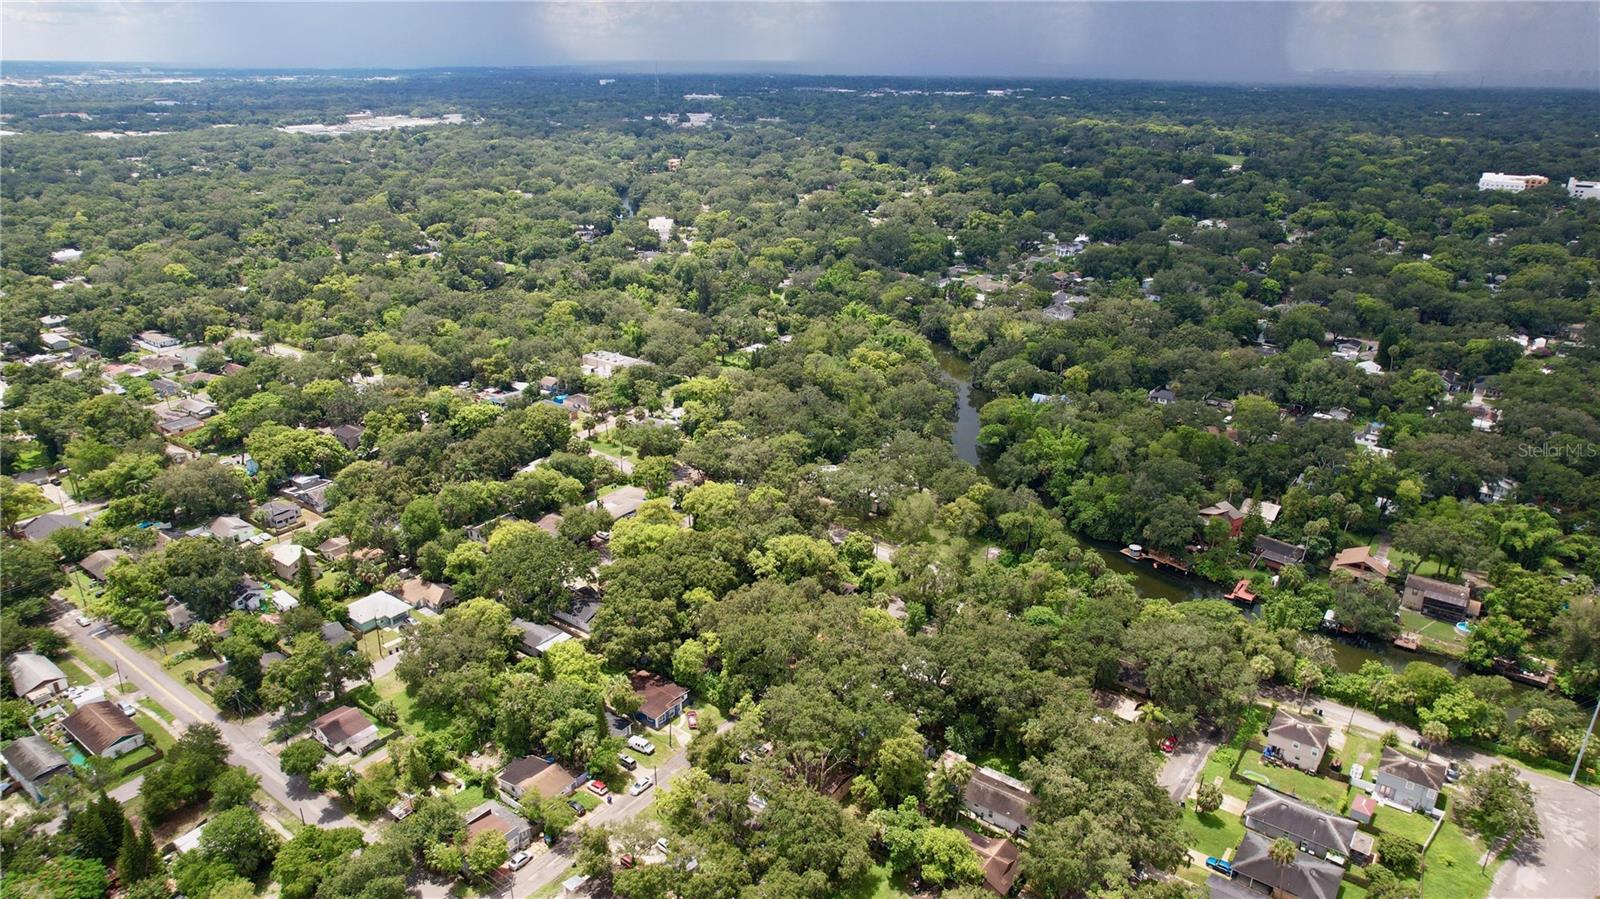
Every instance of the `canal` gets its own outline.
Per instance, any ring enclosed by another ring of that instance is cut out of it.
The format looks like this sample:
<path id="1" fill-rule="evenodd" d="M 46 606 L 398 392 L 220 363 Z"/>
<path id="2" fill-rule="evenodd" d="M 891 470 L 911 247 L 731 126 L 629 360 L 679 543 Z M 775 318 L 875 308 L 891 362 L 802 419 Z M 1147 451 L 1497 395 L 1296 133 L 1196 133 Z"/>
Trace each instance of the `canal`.
<path id="1" fill-rule="evenodd" d="M 981 424 L 979 415 L 982 405 L 994 398 L 993 394 L 974 387 L 972 365 L 949 347 L 934 343 L 933 350 L 943 378 L 957 392 L 957 414 L 953 437 L 957 456 L 977 467 L 982 474 L 991 475 L 990 463 L 979 450 L 978 437 Z M 1098 554 L 1110 570 L 1130 577 L 1137 592 L 1143 597 L 1178 602 L 1201 598 L 1214 598 L 1222 595 L 1224 589 L 1202 578 L 1155 570 L 1151 566 L 1135 562 L 1122 555 L 1119 546 L 1074 535 L 1084 547 Z M 1459 675 L 1461 666 L 1456 660 L 1430 653 L 1404 651 L 1385 643 L 1356 644 L 1334 639 L 1333 646 L 1336 666 L 1340 672 L 1354 673 L 1367 661 L 1379 661 L 1396 672 L 1412 661 L 1429 661 Z M 1255 607 L 1240 607 L 1244 615 L 1258 614 Z"/>

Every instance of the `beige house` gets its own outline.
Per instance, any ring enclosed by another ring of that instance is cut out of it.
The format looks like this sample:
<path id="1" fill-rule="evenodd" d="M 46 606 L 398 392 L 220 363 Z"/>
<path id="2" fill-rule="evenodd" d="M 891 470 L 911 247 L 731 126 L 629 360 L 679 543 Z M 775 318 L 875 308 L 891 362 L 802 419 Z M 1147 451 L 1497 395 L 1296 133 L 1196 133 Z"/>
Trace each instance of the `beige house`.
<path id="1" fill-rule="evenodd" d="M 1327 748 L 1332 729 L 1318 721 L 1279 709 L 1268 730 L 1267 743 L 1269 749 L 1295 768 L 1312 773 L 1317 773 Z"/>

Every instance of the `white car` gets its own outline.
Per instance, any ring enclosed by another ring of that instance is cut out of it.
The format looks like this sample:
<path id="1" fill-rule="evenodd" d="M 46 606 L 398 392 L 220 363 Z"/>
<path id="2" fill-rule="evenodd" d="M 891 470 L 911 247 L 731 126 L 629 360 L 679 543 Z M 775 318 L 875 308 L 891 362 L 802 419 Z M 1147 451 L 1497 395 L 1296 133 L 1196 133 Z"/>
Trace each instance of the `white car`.
<path id="1" fill-rule="evenodd" d="M 514 871 L 519 870 L 528 864 L 532 857 L 525 851 L 519 851 L 510 857 L 507 864 L 510 869 Z"/>
<path id="2" fill-rule="evenodd" d="M 653 755 L 656 750 L 655 746 L 646 738 L 640 735 L 633 735 L 628 738 L 627 745 L 631 748 L 646 755 Z"/>
<path id="3" fill-rule="evenodd" d="M 628 791 L 630 795 L 636 796 L 641 794 L 653 785 L 653 779 L 648 775 L 641 775 L 631 784 Z"/>
<path id="4" fill-rule="evenodd" d="M 92 619 L 85 613 L 80 612 L 73 617 L 78 626 L 88 628 L 92 623 Z"/>
<path id="5" fill-rule="evenodd" d="M 133 703 L 126 701 L 122 701 L 118 703 L 118 707 L 127 717 L 132 718 L 135 716 L 137 709 Z"/>

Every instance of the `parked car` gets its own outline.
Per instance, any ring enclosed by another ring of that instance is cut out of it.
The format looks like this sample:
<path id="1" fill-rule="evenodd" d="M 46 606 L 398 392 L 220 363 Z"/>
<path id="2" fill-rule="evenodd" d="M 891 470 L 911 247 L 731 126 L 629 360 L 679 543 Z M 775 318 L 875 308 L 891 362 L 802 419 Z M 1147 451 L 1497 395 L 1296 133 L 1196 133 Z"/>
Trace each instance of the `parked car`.
<path id="1" fill-rule="evenodd" d="M 1174 752 L 1178 745 L 1176 740 L 1173 736 L 1169 736 L 1162 739 L 1160 746 L 1161 751 L 1169 754 Z"/>
<path id="2" fill-rule="evenodd" d="M 574 812 L 577 818 L 581 818 L 587 814 L 587 808 L 581 803 L 575 800 L 570 800 L 566 803 Z"/>
<path id="3" fill-rule="evenodd" d="M 587 785 L 588 789 L 597 796 L 605 796 L 610 792 L 608 787 L 603 781 L 597 780 L 591 780 Z"/>
<path id="4" fill-rule="evenodd" d="M 92 620 L 87 614 L 80 612 L 74 616 L 74 620 L 78 626 L 86 628 L 92 624 Z"/>
<path id="5" fill-rule="evenodd" d="M 685 714 L 686 721 L 689 728 L 694 729 L 698 727 L 698 714 L 696 710 L 688 709 Z"/>
<path id="6" fill-rule="evenodd" d="M 1206 859 L 1205 866 L 1213 871 L 1230 879 L 1233 877 L 1233 870 L 1230 862 L 1218 858 L 1213 856 Z"/>
<path id="7" fill-rule="evenodd" d="M 525 851 L 520 851 L 511 856 L 507 864 L 510 869 L 514 871 L 518 870 L 527 865 L 532 857 Z"/>
<path id="8" fill-rule="evenodd" d="M 628 791 L 630 795 L 636 796 L 641 794 L 653 785 L 653 779 L 648 775 L 641 775 L 631 784 Z"/>
<path id="9" fill-rule="evenodd" d="M 632 771 L 636 769 L 638 765 L 637 760 L 627 753 L 618 753 L 618 763 L 624 770 Z"/>
<path id="10" fill-rule="evenodd" d="M 1452 783 L 1456 782 L 1459 778 L 1461 773 L 1459 763 L 1453 761 L 1448 764 L 1446 778 L 1447 782 Z"/>
<path id="11" fill-rule="evenodd" d="M 628 738 L 627 745 L 631 748 L 646 755 L 653 755 L 656 750 L 654 744 L 642 735 L 633 735 Z"/>
<path id="12" fill-rule="evenodd" d="M 120 701 L 117 705 L 120 710 L 127 716 L 131 718 L 135 716 L 137 709 L 135 705 L 128 701 Z"/>

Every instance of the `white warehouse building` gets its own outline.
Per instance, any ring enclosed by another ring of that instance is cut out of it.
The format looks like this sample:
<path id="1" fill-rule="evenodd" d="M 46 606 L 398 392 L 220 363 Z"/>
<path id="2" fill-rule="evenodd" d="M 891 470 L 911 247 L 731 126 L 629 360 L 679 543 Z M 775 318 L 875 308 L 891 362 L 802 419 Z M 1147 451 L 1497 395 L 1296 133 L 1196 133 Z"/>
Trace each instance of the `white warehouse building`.
<path id="1" fill-rule="evenodd" d="M 1580 180 L 1569 176 L 1566 186 L 1569 197 L 1579 199 L 1600 199 L 1600 180 Z"/>

